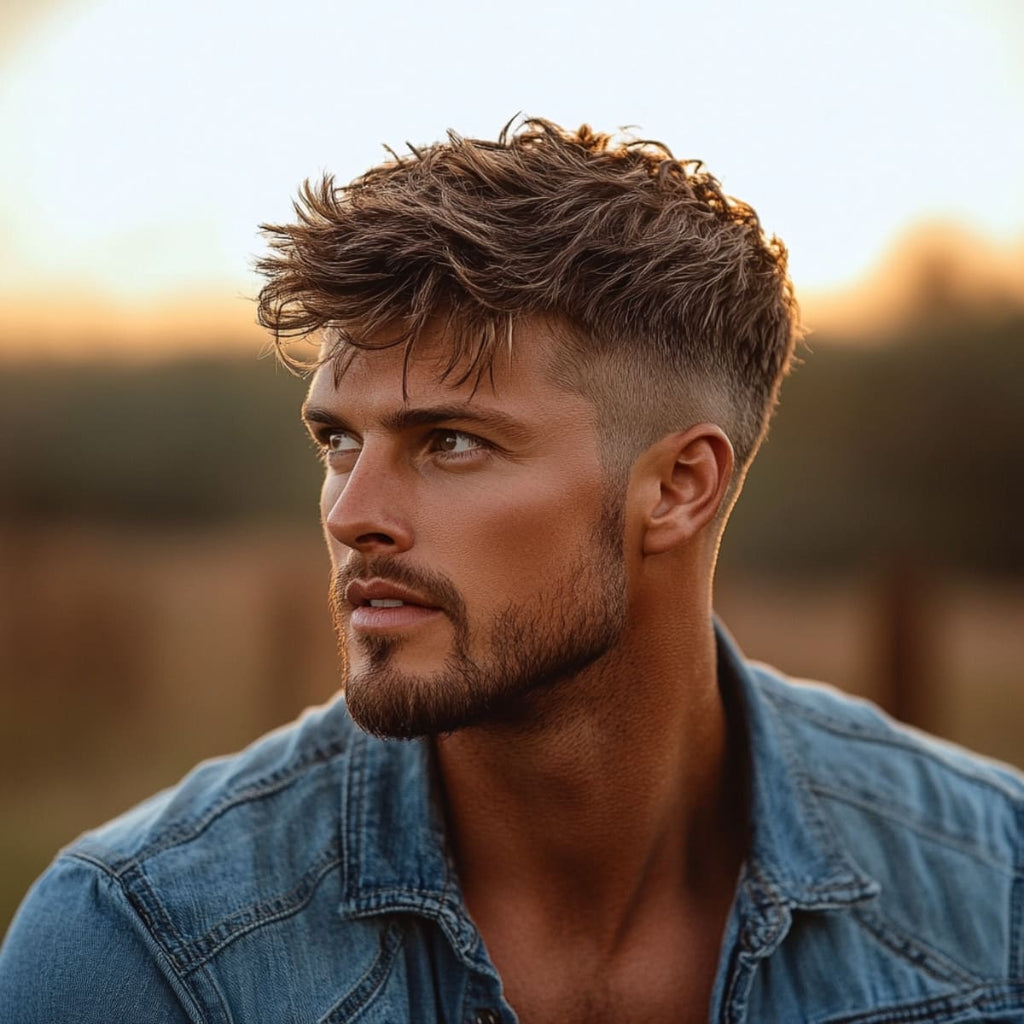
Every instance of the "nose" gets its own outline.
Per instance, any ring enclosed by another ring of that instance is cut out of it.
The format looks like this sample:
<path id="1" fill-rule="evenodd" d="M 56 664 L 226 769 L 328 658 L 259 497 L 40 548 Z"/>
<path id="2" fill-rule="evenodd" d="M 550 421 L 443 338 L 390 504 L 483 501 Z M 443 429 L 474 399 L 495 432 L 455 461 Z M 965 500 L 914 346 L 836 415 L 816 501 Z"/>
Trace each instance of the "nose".
<path id="1" fill-rule="evenodd" d="M 413 542 L 412 527 L 403 511 L 405 504 L 401 495 L 408 492 L 395 470 L 379 458 L 375 458 L 364 448 L 349 474 L 326 477 L 321 498 L 321 509 L 324 526 L 329 537 L 346 546 L 362 553 L 383 553 L 396 554 L 409 549 Z"/>

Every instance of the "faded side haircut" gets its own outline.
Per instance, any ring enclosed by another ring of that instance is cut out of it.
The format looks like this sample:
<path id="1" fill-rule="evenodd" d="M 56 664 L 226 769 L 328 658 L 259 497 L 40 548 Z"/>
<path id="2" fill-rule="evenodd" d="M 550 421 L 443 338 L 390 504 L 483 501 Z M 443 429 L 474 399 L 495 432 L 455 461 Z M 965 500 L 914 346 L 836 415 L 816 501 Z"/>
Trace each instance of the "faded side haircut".
<path id="1" fill-rule="evenodd" d="M 764 435 L 798 333 L 797 312 L 782 242 L 764 234 L 753 208 L 727 195 L 699 161 L 676 159 L 663 143 L 596 133 L 586 126 L 571 132 L 542 119 L 503 129 L 496 141 L 465 139 L 450 131 L 446 141 L 393 158 L 342 187 L 329 175 L 303 185 L 295 205 L 296 223 L 261 226 L 271 250 L 256 266 L 267 280 L 259 296 L 258 321 L 272 330 L 280 357 L 297 369 L 332 360 L 339 375 L 355 348 L 406 345 L 406 365 L 427 323 L 441 323 L 451 347 L 444 377 L 456 384 L 488 372 L 497 354 L 514 345 L 516 323 L 526 318 L 546 318 L 562 340 L 556 360 L 555 379 L 594 401 L 605 453 L 612 466 L 625 469 L 639 451 L 665 433 L 705 421 L 717 422 L 733 442 L 740 477 Z M 323 330 L 327 343 L 313 363 L 294 357 L 288 340 Z"/>

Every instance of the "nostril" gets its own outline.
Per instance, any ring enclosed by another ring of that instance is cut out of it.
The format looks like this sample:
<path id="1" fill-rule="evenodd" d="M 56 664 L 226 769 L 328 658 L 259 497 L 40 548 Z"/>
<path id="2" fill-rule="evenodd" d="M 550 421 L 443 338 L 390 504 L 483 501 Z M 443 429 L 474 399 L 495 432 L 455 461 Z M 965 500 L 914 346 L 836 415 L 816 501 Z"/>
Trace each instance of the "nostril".
<path id="1" fill-rule="evenodd" d="M 390 536 L 381 532 L 367 532 L 359 535 L 355 541 L 355 546 L 368 545 L 380 545 L 395 546 L 395 540 Z"/>

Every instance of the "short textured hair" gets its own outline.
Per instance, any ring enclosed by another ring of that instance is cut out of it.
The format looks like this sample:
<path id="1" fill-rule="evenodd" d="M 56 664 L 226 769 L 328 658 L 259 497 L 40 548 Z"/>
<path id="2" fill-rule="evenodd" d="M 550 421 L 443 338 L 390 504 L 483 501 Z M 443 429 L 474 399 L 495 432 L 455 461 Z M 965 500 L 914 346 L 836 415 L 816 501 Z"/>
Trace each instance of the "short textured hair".
<path id="1" fill-rule="evenodd" d="M 744 468 L 764 435 L 798 333 L 796 304 L 786 269 L 786 249 L 776 237 L 766 237 L 752 207 L 725 194 L 700 161 L 676 159 L 661 142 L 598 133 L 585 125 L 571 132 L 547 120 L 527 119 L 516 128 L 506 125 L 495 141 L 467 139 L 449 131 L 446 141 L 398 155 L 342 187 L 329 175 L 301 187 L 292 224 L 262 226 L 270 252 L 255 264 L 267 280 L 259 295 L 258 321 L 272 330 L 278 353 L 290 366 L 311 368 L 290 354 L 287 340 L 323 330 L 326 341 L 316 365 L 332 359 L 339 374 L 355 349 L 405 344 L 406 368 L 418 338 L 429 323 L 442 323 L 450 350 L 443 377 L 459 384 L 490 369 L 497 352 L 512 345 L 517 321 L 546 317 L 562 341 L 556 361 L 558 381 L 590 397 L 596 408 L 604 449 L 615 464 L 628 465 L 636 453 L 667 432 L 709 419 L 725 429 Z"/>

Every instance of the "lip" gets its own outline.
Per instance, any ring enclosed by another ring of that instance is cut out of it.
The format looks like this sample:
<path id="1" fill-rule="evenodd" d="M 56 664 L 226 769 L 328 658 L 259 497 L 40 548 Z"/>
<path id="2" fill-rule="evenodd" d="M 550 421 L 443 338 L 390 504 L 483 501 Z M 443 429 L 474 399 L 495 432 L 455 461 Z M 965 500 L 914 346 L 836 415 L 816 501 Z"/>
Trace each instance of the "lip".
<path id="1" fill-rule="evenodd" d="M 441 614 L 441 609 L 431 604 L 425 597 L 406 587 L 382 579 L 353 580 L 345 590 L 346 600 L 352 609 L 350 617 L 351 629 L 364 634 L 383 634 L 414 628 Z M 401 600 L 403 605 L 392 607 L 371 607 L 369 602 L 375 600 Z"/>
<path id="2" fill-rule="evenodd" d="M 345 591 L 346 600 L 355 609 L 368 605 L 371 600 L 401 600 L 405 606 L 417 606 L 424 609 L 437 610 L 437 607 L 428 600 L 414 591 L 401 585 L 377 578 L 367 580 L 357 579 L 348 584 Z"/>

